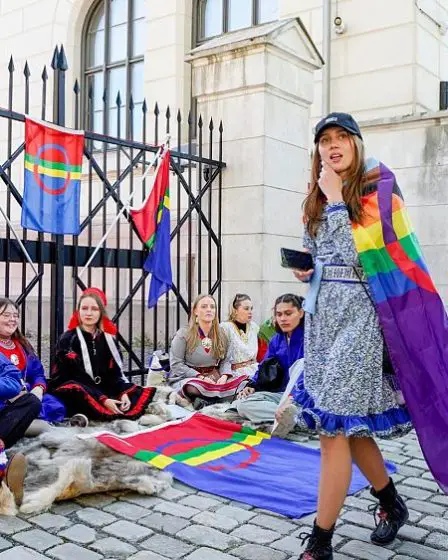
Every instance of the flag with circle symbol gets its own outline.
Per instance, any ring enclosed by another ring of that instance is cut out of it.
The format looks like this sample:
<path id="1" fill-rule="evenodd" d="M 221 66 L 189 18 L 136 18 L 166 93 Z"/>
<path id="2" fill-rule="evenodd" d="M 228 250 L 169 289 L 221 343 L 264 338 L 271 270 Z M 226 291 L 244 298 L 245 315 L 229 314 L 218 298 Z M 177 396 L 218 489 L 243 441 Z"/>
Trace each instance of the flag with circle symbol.
<path id="1" fill-rule="evenodd" d="M 21 222 L 22 227 L 42 232 L 57 234 L 67 234 L 78 235 L 80 231 L 80 189 L 84 140 L 84 132 L 71 130 L 41 121 L 26 117 L 25 124 L 25 156 L 24 189 Z"/>

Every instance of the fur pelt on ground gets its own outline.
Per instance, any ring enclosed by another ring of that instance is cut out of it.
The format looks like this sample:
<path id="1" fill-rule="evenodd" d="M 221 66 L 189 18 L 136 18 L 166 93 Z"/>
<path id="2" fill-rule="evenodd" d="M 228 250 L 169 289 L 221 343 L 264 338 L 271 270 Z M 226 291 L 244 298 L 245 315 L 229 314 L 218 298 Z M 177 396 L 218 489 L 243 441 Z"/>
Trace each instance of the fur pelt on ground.
<path id="1" fill-rule="evenodd" d="M 172 389 L 163 386 L 158 388 L 154 399 L 147 409 L 145 414 L 137 421 L 121 420 L 105 423 L 91 423 L 88 428 L 78 428 L 67 426 L 54 427 L 34 438 L 23 438 L 7 454 L 22 451 L 28 459 L 28 470 L 25 482 L 24 502 L 19 510 L 23 513 L 35 513 L 48 509 L 55 501 L 68 500 L 84 494 L 120 490 L 133 490 L 143 494 L 157 494 L 169 487 L 172 481 L 171 475 L 149 466 L 142 462 L 116 452 L 100 443 L 95 438 L 79 439 L 76 434 L 92 433 L 105 430 L 120 434 L 131 433 L 172 420 L 166 404 L 176 404 L 189 407 L 187 403 Z M 0 515 L 15 515 L 17 511 L 12 494 L 3 482 L 0 488 Z"/>

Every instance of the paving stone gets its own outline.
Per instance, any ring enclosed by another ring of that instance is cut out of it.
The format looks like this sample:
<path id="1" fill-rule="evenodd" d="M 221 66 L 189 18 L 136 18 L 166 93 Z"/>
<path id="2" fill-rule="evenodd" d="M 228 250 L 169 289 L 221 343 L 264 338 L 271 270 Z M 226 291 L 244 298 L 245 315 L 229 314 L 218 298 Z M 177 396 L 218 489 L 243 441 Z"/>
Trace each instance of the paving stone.
<path id="1" fill-rule="evenodd" d="M 391 550 L 361 541 L 350 541 L 341 548 L 338 552 L 349 554 L 357 558 L 361 558 L 364 560 L 387 560 L 393 557 L 395 553 Z"/>
<path id="2" fill-rule="evenodd" d="M 425 513 L 431 515 L 444 515 L 445 509 L 443 506 L 426 501 L 414 500 L 408 500 L 406 504 L 408 508 L 410 508 L 418 512 Z"/>
<path id="3" fill-rule="evenodd" d="M 396 550 L 397 554 L 399 554 L 408 559 L 427 560 L 447 560 L 447 555 L 446 551 L 439 551 L 433 548 L 419 544 L 415 543 L 403 542 Z"/>
<path id="4" fill-rule="evenodd" d="M 253 518 L 256 514 L 252 512 L 244 510 L 234 506 L 227 505 L 220 508 L 215 511 L 216 514 L 226 516 L 239 522 L 243 523 Z"/>
<path id="5" fill-rule="evenodd" d="M 95 530 L 85 525 L 81 524 L 75 524 L 75 525 L 58 533 L 58 535 L 64 538 L 75 542 L 79 544 L 87 544 L 93 542 L 96 538 L 96 534 Z"/>
<path id="6" fill-rule="evenodd" d="M 429 535 L 425 541 L 424 545 L 439 549 L 448 550 L 448 540 L 447 535 L 438 532 L 434 532 Z"/>
<path id="7" fill-rule="evenodd" d="M 212 549 L 208 548 L 199 548 L 185 558 L 185 560 L 239 560 L 235 556 Z"/>
<path id="8" fill-rule="evenodd" d="M 67 518 L 63 516 L 49 513 L 45 513 L 29 519 L 30 521 L 38 525 L 44 529 L 59 529 L 71 525 L 71 521 Z"/>
<path id="9" fill-rule="evenodd" d="M 89 546 L 99 552 L 103 554 L 112 555 L 118 558 L 128 558 L 130 554 L 134 554 L 137 550 L 135 547 L 128 543 L 121 541 L 116 538 L 112 537 L 108 537 L 96 541 Z"/>
<path id="10" fill-rule="evenodd" d="M 184 528 L 189 525 L 189 521 L 182 518 L 177 517 L 170 515 L 163 515 L 159 513 L 153 513 L 138 521 L 139 523 L 151 529 L 174 535 L 175 534 Z"/>
<path id="11" fill-rule="evenodd" d="M 140 546 L 159 554 L 159 553 L 164 555 L 171 560 L 176 560 L 189 553 L 192 552 L 194 547 L 177 539 L 172 538 L 164 535 L 155 535 L 139 544 Z"/>
<path id="12" fill-rule="evenodd" d="M 438 517 L 432 516 L 427 516 L 419 522 L 420 526 L 428 528 L 432 530 L 438 530 L 442 532 L 448 533 L 448 519 L 442 519 Z"/>
<path id="13" fill-rule="evenodd" d="M 438 484 L 433 481 L 427 480 L 421 477 L 419 478 L 411 477 L 407 477 L 403 483 L 403 484 L 407 484 L 406 485 L 431 491 L 432 492 L 437 492 L 440 488 Z"/>
<path id="14" fill-rule="evenodd" d="M 72 513 L 81 509 L 80 505 L 74 502 L 61 502 L 63 503 L 54 504 L 51 509 L 51 513 L 53 513 L 59 515 L 69 515 Z"/>
<path id="15" fill-rule="evenodd" d="M 428 535 L 428 531 L 412 525 L 404 525 L 400 530 L 399 535 L 402 540 L 406 540 L 418 542 L 423 542 L 424 538 Z"/>
<path id="16" fill-rule="evenodd" d="M 270 547 L 274 548 L 287 553 L 296 554 L 300 552 L 304 547 L 301 540 L 291 536 L 288 536 L 281 539 L 270 544 Z"/>
<path id="17" fill-rule="evenodd" d="M 422 489 L 404 485 L 400 484 L 397 489 L 400 495 L 408 498 L 420 500 L 425 500 L 429 498 L 434 493 Z"/>
<path id="18" fill-rule="evenodd" d="M 110 524 L 117 520 L 114 516 L 108 513 L 102 511 L 95 508 L 86 508 L 76 512 L 76 516 L 82 521 L 90 525 L 97 527 L 101 527 L 105 525 Z"/>
<path id="19" fill-rule="evenodd" d="M 48 557 L 40 554 L 34 550 L 24 547 L 21 546 L 17 547 L 13 547 L 6 551 L 0 553 L 0 560 L 46 560 Z"/>
<path id="20" fill-rule="evenodd" d="M 76 499 L 77 502 L 87 507 L 101 508 L 111 504 L 117 500 L 109 495 L 103 494 L 93 494 L 81 497 Z"/>
<path id="21" fill-rule="evenodd" d="M 189 519 L 201 512 L 198 509 L 169 502 L 162 502 L 153 507 L 154 511 L 156 511 L 169 514 L 187 519 Z"/>
<path id="22" fill-rule="evenodd" d="M 143 495 L 137 494 L 128 494 L 121 497 L 120 500 L 132 503 L 138 505 L 147 509 L 151 509 L 160 502 L 164 501 L 158 497 L 154 496 Z"/>
<path id="23" fill-rule="evenodd" d="M 397 465 L 399 473 L 405 476 L 409 476 L 416 477 L 420 476 L 425 472 L 421 469 L 409 466 L 408 464 L 404 465 Z"/>
<path id="24" fill-rule="evenodd" d="M 307 515 L 300 518 L 301 519 L 294 520 L 295 523 L 301 526 L 313 527 L 314 521 L 316 517 L 316 513 L 312 513 L 312 514 Z"/>
<path id="25" fill-rule="evenodd" d="M 12 544 L 4 538 L 0 537 L 0 551 L 4 550 L 12 546 Z"/>
<path id="26" fill-rule="evenodd" d="M 137 541 L 143 538 L 147 537 L 153 533 L 149 528 L 127 521 L 121 520 L 103 528 L 103 531 L 108 533 L 116 537 L 122 538 L 129 541 Z"/>
<path id="27" fill-rule="evenodd" d="M 222 503 L 224 503 L 226 504 L 230 502 L 231 501 L 227 498 L 221 496 L 213 495 L 213 499 Z M 209 498 L 210 496 L 210 494 L 206 492 L 201 491 L 196 494 L 199 496 L 201 496 Z"/>
<path id="28" fill-rule="evenodd" d="M 431 502 L 439 504 L 444 506 L 448 508 L 448 496 L 444 495 L 436 495 L 438 496 L 433 496 L 430 500 Z"/>
<path id="29" fill-rule="evenodd" d="M 178 533 L 177 537 L 181 538 L 190 542 L 197 546 L 204 546 L 222 550 L 226 550 L 234 546 L 238 546 L 242 542 L 237 538 L 226 534 L 209 527 L 207 527 L 200 525 L 191 525 Z"/>
<path id="30" fill-rule="evenodd" d="M 264 527 L 272 530 L 282 534 L 288 534 L 296 529 L 296 525 L 293 523 L 284 519 L 277 518 L 265 515 L 259 515 L 251 519 L 250 523 Z"/>
<path id="31" fill-rule="evenodd" d="M 69 543 L 58 546 L 46 552 L 51 556 L 59 560 L 101 560 L 102 556 L 92 551 L 86 549 L 77 545 Z"/>
<path id="32" fill-rule="evenodd" d="M 274 531 L 255 525 L 250 524 L 246 524 L 235 529 L 230 535 L 232 537 L 239 538 L 243 540 L 259 544 L 267 544 L 277 539 L 281 536 L 278 532 Z"/>
<path id="33" fill-rule="evenodd" d="M 214 528 L 227 533 L 238 527 L 239 523 L 235 520 L 223 515 L 220 515 L 213 512 L 205 511 L 193 517 L 191 521 L 199 524 Z"/>
<path id="34" fill-rule="evenodd" d="M 410 461 L 405 465 L 412 467 L 418 468 L 424 471 L 425 471 L 428 469 L 427 465 L 425 461 L 420 459 L 414 459 Z"/>
<path id="35" fill-rule="evenodd" d="M 234 501 L 236 500 L 231 500 L 229 503 L 230 506 L 235 506 L 240 509 L 249 510 L 253 509 L 253 506 L 250 505 L 242 502 Z"/>
<path id="36" fill-rule="evenodd" d="M 11 516 L 0 516 L 0 534 L 7 535 L 11 535 L 15 533 L 31 527 L 30 524 L 17 517 Z"/>
<path id="37" fill-rule="evenodd" d="M 350 511 L 345 514 L 342 517 L 343 520 L 354 524 L 359 526 L 368 528 L 373 529 L 374 523 L 373 516 L 369 513 L 370 514 L 360 512 Z"/>
<path id="38" fill-rule="evenodd" d="M 116 501 L 116 502 L 103 508 L 103 511 L 130 520 L 137 520 L 148 514 L 148 510 L 140 506 L 130 503 L 122 501 Z"/>
<path id="39" fill-rule="evenodd" d="M 32 529 L 34 530 L 21 532 L 13 535 L 12 538 L 22 544 L 39 551 L 42 552 L 50 548 L 63 543 L 62 539 L 55 536 L 39 529 Z"/>
<path id="40" fill-rule="evenodd" d="M 368 500 L 353 496 L 348 496 L 345 501 L 345 506 L 348 507 L 357 509 L 363 511 L 367 511 L 372 502 Z"/>
<path id="41" fill-rule="evenodd" d="M 180 500 L 185 497 L 189 495 L 188 494 L 181 490 L 174 488 L 170 487 L 164 491 L 160 494 L 159 493 L 159 497 L 165 500 L 172 501 L 176 500 Z"/>
<path id="42" fill-rule="evenodd" d="M 393 452 L 395 453 L 386 453 L 386 459 L 390 461 L 399 465 L 402 464 L 406 463 L 409 461 L 409 457 L 405 455 L 403 455 L 399 453 Z"/>
<path id="43" fill-rule="evenodd" d="M 243 560 L 285 560 L 286 556 L 284 552 L 263 546 L 258 545 L 254 544 L 246 544 L 242 546 L 234 549 L 230 552 Z"/>
<path id="44" fill-rule="evenodd" d="M 181 505 L 189 506 L 195 508 L 199 510 L 208 510 L 215 507 L 221 507 L 222 503 L 212 498 L 195 495 L 190 495 L 177 502 Z"/>
<path id="45" fill-rule="evenodd" d="M 172 484 L 172 488 L 174 488 L 182 491 L 186 493 L 187 494 L 196 494 L 197 490 L 194 488 L 175 480 Z"/>
<path id="46" fill-rule="evenodd" d="M 136 554 L 128 558 L 128 560 L 168 560 L 167 557 L 154 553 L 150 551 L 141 551 Z"/>

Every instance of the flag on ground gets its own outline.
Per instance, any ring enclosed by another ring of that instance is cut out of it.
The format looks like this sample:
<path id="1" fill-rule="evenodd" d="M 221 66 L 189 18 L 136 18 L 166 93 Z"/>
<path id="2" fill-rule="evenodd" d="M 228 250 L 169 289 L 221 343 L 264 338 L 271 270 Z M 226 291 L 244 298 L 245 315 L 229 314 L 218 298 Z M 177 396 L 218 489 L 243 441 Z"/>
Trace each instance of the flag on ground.
<path id="1" fill-rule="evenodd" d="M 141 240 L 150 251 L 144 265 L 144 269 L 152 274 L 148 299 L 148 307 L 154 307 L 161 296 L 169 291 L 172 285 L 171 257 L 170 252 L 170 207 L 169 184 L 170 153 L 166 150 L 158 170 L 153 189 L 140 208 L 133 208 L 129 211 Z"/>
<path id="2" fill-rule="evenodd" d="M 296 519 L 316 511 L 320 468 L 320 452 L 234 423 L 195 413 L 187 419 L 124 437 L 109 433 L 102 433 L 95 436 L 99 441 L 113 449 L 162 470 L 166 470 L 182 482 L 198 489 L 282 514 Z M 352 495 L 369 484 L 355 465 L 349 491 Z M 395 468 L 389 464 L 388 472 L 395 472 Z"/>
<path id="3" fill-rule="evenodd" d="M 58 234 L 71 234 L 78 235 L 80 231 L 80 181 L 81 177 L 84 139 L 84 132 L 69 130 L 58 126 L 26 117 L 25 122 L 25 156 L 24 189 L 21 220 L 22 227 L 42 232 Z"/>

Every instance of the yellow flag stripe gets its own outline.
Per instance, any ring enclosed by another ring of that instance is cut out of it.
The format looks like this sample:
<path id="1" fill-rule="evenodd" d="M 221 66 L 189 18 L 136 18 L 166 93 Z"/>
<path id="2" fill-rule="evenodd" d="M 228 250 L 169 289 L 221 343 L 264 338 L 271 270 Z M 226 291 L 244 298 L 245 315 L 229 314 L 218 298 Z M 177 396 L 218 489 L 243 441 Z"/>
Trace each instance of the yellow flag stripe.
<path id="1" fill-rule="evenodd" d="M 37 172 L 43 175 L 56 178 L 61 178 L 65 179 L 67 176 L 67 171 L 60 170 L 56 169 L 51 169 L 41 166 L 37 166 Z M 81 172 L 70 172 L 70 180 L 76 180 L 81 179 Z M 26 161 L 25 164 L 25 168 L 30 171 L 34 173 L 35 168 L 34 164 Z"/>

